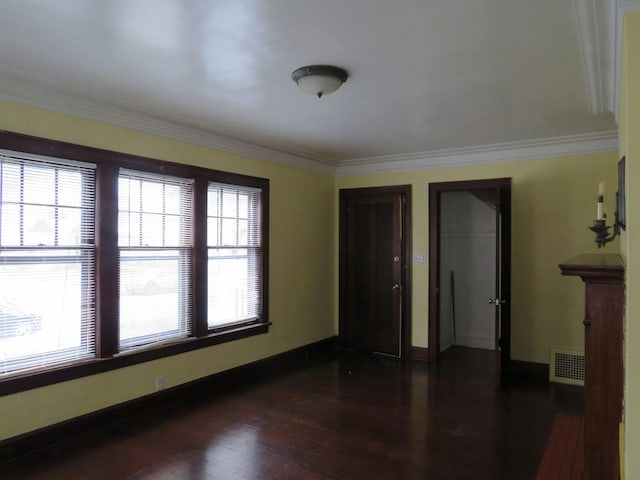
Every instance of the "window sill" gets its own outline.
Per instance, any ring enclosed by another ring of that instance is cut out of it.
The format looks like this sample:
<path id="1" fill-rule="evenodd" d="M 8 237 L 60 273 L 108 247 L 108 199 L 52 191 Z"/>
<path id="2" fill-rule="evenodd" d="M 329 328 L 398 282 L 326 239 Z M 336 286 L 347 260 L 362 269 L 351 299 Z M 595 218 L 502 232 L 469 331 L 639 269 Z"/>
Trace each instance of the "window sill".
<path id="1" fill-rule="evenodd" d="M 109 371 L 179 354 L 257 335 L 268 333 L 270 323 L 257 323 L 249 325 L 243 325 L 197 338 L 191 337 L 174 343 L 132 351 L 109 358 L 99 359 L 93 359 L 79 363 L 70 364 L 46 370 L 35 371 L 21 375 L 9 376 L 0 380 L 0 396 L 7 395 Z"/>

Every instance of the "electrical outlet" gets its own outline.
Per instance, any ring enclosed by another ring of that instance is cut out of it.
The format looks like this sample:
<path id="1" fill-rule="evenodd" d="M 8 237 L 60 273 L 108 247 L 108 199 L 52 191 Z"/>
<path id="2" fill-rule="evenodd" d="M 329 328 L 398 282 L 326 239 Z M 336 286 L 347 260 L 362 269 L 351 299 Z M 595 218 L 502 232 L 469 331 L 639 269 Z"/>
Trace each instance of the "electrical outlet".
<path id="1" fill-rule="evenodd" d="M 164 375 L 157 375 L 156 378 L 156 392 L 164 389 L 165 387 L 165 379 Z"/>

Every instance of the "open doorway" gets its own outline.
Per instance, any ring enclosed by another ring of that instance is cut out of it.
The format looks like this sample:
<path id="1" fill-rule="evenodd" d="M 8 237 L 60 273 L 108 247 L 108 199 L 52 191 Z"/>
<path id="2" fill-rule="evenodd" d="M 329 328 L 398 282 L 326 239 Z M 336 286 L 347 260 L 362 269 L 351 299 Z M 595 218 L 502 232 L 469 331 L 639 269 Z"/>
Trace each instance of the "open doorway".
<path id="1" fill-rule="evenodd" d="M 494 298 L 495 284 L 496 241 L 495 220 L 495 204 L 484 199 L 493 197 L 493 190 L 482 190 L 478 191 L 457 191 L 443 192 L 441 196 L 440 261 L 440 310 L 439 314 L 440 338 L 440 353 L 453 346 L 460 346 L 495 350 L 494 320 L 495 308 L 487 299 Z"/>
<path id="2" fill-rule="evenodd" d="M 429 350 L 430 360 L 436 362 L 441 352 L 454 345 L 494 350 L 496 363 L 496 385 L 502 384 L 509 369 L 510 355 L 510 254 L 511 178 L 435 183 L 429 185 Z"/>

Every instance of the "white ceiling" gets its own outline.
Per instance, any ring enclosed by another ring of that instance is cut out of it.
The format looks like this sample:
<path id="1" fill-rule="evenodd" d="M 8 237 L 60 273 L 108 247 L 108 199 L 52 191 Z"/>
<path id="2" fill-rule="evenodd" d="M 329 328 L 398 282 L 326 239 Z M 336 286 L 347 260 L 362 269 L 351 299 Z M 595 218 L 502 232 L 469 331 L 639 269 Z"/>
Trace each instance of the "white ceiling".
<path id="1" fill-rule="evenodd" d="M 263 158 L 298 159 L 329 168 L 380 164 L 406 166 L 421 159 L 437 158 L 441 164 L 457 156 L 514 150 L 518 146 L 533 148 L 553 144 L 613 141 L 616 128 L 612 111 L 615 100 L 615 14 L 613 1 L 569 0 L 3 0 L 0 9 L 0 98 L 18 101 L 157 132 Z M 300 91 L 289 76 L 295 68 L 309 64 L 333 64 L 348 70 L 350 77 L 340 90 L 320 99 Z"/>

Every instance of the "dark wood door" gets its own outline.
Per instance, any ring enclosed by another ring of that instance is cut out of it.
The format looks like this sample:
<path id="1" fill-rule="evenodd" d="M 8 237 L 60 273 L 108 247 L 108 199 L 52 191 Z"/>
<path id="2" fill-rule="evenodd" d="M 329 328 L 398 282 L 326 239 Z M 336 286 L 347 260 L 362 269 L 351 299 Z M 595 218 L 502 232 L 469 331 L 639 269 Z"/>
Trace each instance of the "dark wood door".
<path id="1" fill-rule="evenodd" d="M 505 383 L 509 368 L 510 354 L 510 280 L 510 265 L 511 253 L 510 248 L 511 242 L 510 183 L 495 186 L 496 226 L 496 257 L 495 296 L 493 300 L 495 308 L 495 324 L 494 328 L 495 336 L 496 387 Z"/>
<path id="2" fill-rule="evenodd" d="M 406 252 L 403 246 L 405 197 L 403 193 L 380 188 L 341 190 L 341 267 L 340 290 L 340 341 L 344 346 L 401 357 L 403 340 L 403 328 Z"/>
<path id="3" fill-rule="evenodd" d="M 494 329 L 495 341 L 496 385 L 500 386 L 505 382 L 509 370 L 510 356 L 510 303 L 511 225 L 511 179 L 507 178 L 437 183 L 430 184 L 429 189 L 429 345 L 429 359 L 437 362 L 440 351 L 440 235 L 441 213 L 441 192 L 468 191 L 492 206 L 495 211 L 496 249 L 495 295 L 489 299 L 495 306 Z"/>

